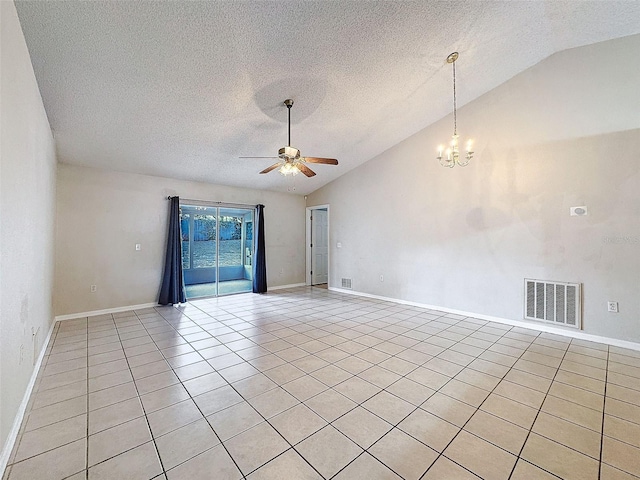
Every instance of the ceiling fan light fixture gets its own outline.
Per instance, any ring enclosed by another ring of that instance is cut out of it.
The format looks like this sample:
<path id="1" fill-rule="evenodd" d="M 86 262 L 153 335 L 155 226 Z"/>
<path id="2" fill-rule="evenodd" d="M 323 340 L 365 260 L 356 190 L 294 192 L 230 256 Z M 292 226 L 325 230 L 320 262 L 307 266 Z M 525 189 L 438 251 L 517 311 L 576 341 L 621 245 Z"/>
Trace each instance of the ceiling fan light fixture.
<path id="1" fill-rule="evenodd" d="M 296 175 L 301 172 L 300 171 L 294 163 L 286 162 L 279 168 L 279 172 L 283 175 L 286 176 L 292 175 Z"/>

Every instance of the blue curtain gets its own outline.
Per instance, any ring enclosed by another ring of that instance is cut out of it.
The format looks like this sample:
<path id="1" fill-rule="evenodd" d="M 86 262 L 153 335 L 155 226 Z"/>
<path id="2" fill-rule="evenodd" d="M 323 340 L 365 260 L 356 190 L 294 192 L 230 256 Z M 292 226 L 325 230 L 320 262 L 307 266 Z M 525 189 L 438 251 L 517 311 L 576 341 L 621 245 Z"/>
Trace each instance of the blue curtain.
<path id="1" fill-rule="evenodd" d="M 164 271 L 159 298 L 159 304 L 165 305 L 172 304 L 185 303 L 186 299 L 182 266 L 181 232 L 180 223 L 179 196 L 169 197 L 170 203 L 170 213 L 168 229 L 168 237 Z"/>
<path id="2" fill-rule="evenodd" d="M 260 204 L 256 206 L 255 214 L 254 233 L 254 251 L 253 274 L 253 293 L 265 293 L 267 289 L 266 258 L 265 249 L 264 218 L 264 205 Z"/>

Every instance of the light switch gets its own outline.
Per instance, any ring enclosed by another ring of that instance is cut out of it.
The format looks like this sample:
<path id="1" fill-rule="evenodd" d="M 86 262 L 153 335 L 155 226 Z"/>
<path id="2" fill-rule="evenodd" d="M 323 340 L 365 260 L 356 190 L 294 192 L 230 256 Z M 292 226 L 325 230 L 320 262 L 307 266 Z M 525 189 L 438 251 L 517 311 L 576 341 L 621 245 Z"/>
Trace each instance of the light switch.
<path id="1" fill-rule="evenodd" d="M 135 249 L 136 251 L 140 251 L 141 249 L 141 244 L 137 243 L 136 245 L 135 243 Z"/>
<path id="2" fill-rule="evenodd" d="M 337 242 L 337 248 L 342 248 L 342 246 L 341 242 Z"/>

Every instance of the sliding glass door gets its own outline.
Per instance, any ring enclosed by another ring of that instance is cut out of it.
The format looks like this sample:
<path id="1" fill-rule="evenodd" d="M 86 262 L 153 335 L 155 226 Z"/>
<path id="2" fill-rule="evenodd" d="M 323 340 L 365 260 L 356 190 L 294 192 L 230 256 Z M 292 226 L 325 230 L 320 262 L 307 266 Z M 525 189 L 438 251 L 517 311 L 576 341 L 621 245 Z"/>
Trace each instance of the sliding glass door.
<path id="1" fill-rule="evenodd" d="M 230 207 L 181 204 L 182 262 L 187 298 L 197 298 L 222 295 L 252 291 L 253 223 L 253 209 Z"/>

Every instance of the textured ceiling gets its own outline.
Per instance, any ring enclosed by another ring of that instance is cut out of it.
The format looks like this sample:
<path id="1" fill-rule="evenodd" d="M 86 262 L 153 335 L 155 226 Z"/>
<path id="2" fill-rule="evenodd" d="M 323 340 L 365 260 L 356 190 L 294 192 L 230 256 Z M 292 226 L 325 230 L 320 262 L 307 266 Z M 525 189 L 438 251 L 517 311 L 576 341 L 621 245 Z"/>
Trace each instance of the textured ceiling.
<path id="1" fill-rule="evenodd" d="M 310 193 L 451 112 L 451 69 L 443 60 L 452 50 L 461 52 L 457 65 L 459 106 L 467 103 L 557 51 L 640 32 L 640 2 L 634 1 L 401 1 L 184 1 L 178 2 L 126 1 L 15 1 L 62 162 L 132 172 L 252 188 Z M 318 176 L 286 178 L 276 173 L 257 175 L 274 161 L 236 158 L 244 155 L 273 156 L 287 141 L 287 112 L 281 101 L 293 97 L 292 144 L 308 156 L 338 157 L 340 166 L 312 165 Z"/>

